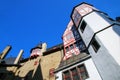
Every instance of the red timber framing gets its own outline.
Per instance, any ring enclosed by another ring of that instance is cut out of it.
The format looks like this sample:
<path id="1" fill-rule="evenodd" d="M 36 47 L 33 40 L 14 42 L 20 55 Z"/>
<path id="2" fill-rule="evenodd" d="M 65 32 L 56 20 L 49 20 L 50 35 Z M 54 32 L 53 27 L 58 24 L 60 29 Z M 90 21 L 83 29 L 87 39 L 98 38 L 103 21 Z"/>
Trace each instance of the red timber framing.
<path id="1" fill-rule="evenodd" d="M 73 20 L 71 20 L 68 25 L 64 33 L 62 38 L 63 40 L 64 48 L 64 52 L 65 56 L 64 56 L 63 60 L 65 60 L 73 56 L 74 55 L 78 55 L 80 52 L 79 48 L 76 46 L 76 43 L 80 38 L 79 34 L 77 30 L 72 21 Z"/>
<path id="2" fill-rule="evenodd" d="M 82 17 L 88 14 L 94 10 L 95 10 L 99 11 L 91 5 L 84 2 L 74 7 L 72 12 L 71 17 L 76 27 L 78 27 L 81 19 Z"/>

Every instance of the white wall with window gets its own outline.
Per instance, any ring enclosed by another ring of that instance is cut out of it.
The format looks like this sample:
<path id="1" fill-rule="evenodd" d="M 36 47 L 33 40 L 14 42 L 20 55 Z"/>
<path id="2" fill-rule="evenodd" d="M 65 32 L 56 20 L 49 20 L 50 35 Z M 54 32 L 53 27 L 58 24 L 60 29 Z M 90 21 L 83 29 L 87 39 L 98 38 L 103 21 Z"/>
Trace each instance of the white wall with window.
<path id="1" fill-rule="evenodd" d="M 109 28 L 95 35 L 97 36 L 98 36 L 98 37 L 102 43 L 108 51 L 110 55 L 114 58 L 119 65 L 120 65 L 120 43 L 119 45 L 120 41 L 120 26 L 119 25 L 116 25 L 112 26 Z"/>
<path id="2" fill-rule="evenodd" d="M 56 80 L 102 80 L 93 62 L 91 58 L 89 59 L 88 59 L 82 62 L 69 67 L 62 70 L 56 73 L 55 72 L 56 78 Z"/>
<path id="3" fill-rule="evenodd" d="M 119 45 L 120 41 L 120 26 L 116 25 L 112 26 L 111 27 L 104 30 L 96 34 L 91 43 L 89 48 L 88 49 L 89 52 L 92 57 L 93 61 L 94 61 L 97 68 L 103 79 L 104 80 L 119 80 L 120 76 L 119 73 L 120 75 L 120 43 Z M 113 75 L 114 74 L 116 75 Z"/>
<path id="4" fill-rule="evenodd" d="M 102 14 L 104 13 L 99 12 L 95 12 L 95 11 L 91 13 L 83 17 L 83 18 L 78 28 L 78 30 L 82 38 L 85 43 L 86 46 L 88 46 L 91 40 L 95 33 L 108 27 L 112 24 L 113 24 L 113 20 L 112 22 L 108 17 L 105 17 L 107 16 Z"/>

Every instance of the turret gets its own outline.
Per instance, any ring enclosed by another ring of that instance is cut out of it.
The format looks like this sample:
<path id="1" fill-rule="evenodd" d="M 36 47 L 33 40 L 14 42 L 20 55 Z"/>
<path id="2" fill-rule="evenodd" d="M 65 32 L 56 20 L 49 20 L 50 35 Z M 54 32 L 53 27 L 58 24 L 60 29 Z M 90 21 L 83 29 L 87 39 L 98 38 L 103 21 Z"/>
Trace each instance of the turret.
<path id="1" fill-rule="evenodd" d="M 92 12 L 93 11 L 97 11 L 99 10 L 94 7 L 92 6 L 94 5 L 92 5 L 84 2 L 74 7 L 71 15 L 71 18 L 76 27 L 78 27 L 80 22 L 82 18 L 83 17 L 88 14 Z"/>
<path id="2" fill-rule="evenodd" d="M 42 43 L 40 44 L 39 44 L 35 47 L 30 50 L 31 55 L 29 56 L 31 57 L 35 57 L 44 55 L 42 53 L 46 51 L 46 47 L 47 47 L 46 43 Z"/>
<path id="3" fill-rule="evenodd" d="M 120 75 L 116 75 L 119 74 L 120 72 L 120 44 L 119 46 L 120 40 L 120 27 L 119 22 L 115 22 L 118 21 L 119 21 L 120 18 L 118 17 L 117 16 L 116 21 L 109 17 L 106 13 L 99 11 L 90 5 L 85 3 L 81 3 L 83 4 L 76 6 L 73 10 L 72 15 L 71 17 L 78 30 L 81 37 L 89 53 L 92 57 L 92 59 L 94 62 L 96 66 L 98 71 L 100 74 L 102 78 L 102 80 L 119 80 L 120 76 Z M 114 73 L 115 75 L 113 75 Z"/>

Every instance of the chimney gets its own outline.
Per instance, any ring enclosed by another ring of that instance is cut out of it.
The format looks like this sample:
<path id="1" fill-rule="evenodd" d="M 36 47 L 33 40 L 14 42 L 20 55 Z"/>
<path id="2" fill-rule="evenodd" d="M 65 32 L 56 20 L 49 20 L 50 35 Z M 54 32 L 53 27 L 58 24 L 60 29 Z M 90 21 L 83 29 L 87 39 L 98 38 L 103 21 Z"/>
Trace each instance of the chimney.
<path id="1" fill-rule="evenodd" d="M 5 58 L 8 53 L 11 49 L 12 47 L 8 45 L 3 51 L 0 57 L 1 60 Z"/>
<path id="2" fill-rule="evenodd" d="M 42 45 L 42 53 L 46 51 L 47 47 L 47 45 L 48 44 L 44 43 Z"/>
<path id="3" fill-rule="evenodd" d="M 22 55 L 24 51 L 22 50 L 21 49 L 17 57 L 14 62 L 14 64 L 18 64 L 19 61 L 22 56 Z"/>

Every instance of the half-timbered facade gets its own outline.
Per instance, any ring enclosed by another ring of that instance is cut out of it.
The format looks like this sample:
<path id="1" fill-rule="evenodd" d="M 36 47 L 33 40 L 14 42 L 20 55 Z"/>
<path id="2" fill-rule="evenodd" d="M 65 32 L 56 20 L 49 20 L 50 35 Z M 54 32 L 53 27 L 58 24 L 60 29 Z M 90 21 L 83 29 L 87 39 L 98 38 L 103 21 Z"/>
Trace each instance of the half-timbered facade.
<path id="1" fill-rule="evenodd" d="M 84 43 L 82 41 L 77 29 L 74 25 L 72 21 L 73 20 L 71 20 L 68 25 L 62 37 L 64 46 L 64 56 L 63 60 L 69 59 L 71 57 L 75 55 L 81 54 L 80 53 L 80 51 L 85 49 Z"/>

